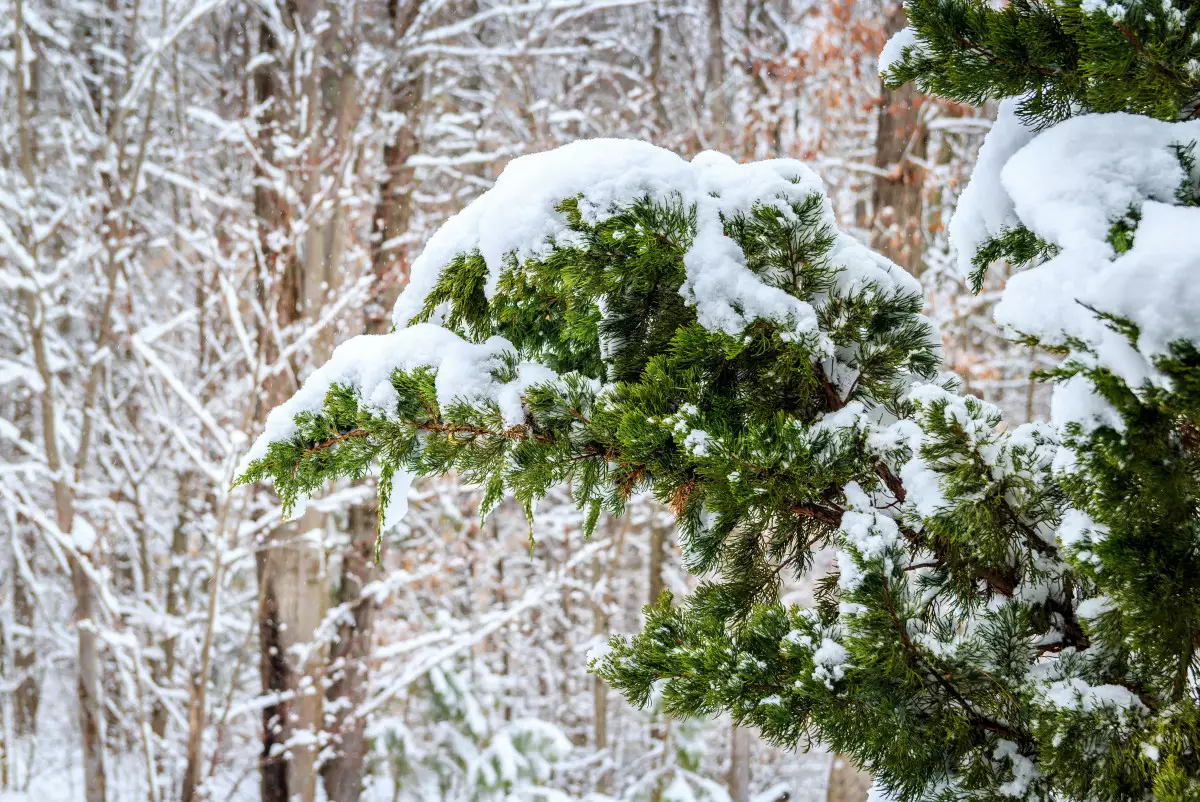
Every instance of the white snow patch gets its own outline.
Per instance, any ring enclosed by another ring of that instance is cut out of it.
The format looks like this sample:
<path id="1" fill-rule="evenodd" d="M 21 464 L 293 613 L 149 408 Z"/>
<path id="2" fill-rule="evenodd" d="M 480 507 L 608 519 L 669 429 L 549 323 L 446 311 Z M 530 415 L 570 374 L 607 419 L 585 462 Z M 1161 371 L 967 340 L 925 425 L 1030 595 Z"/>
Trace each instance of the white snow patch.
<path id="1" fill-rule="evenodd" d="M 1115 604 L 1111 598 L 1102 595 L 1084 600 L 1077 605 L 1076 611 L 1078 616 L 1085 619 L 1094 619 L 1115 608 Z"/>
<path id="2" fill-rule="evenodd" d="M 920 44 L 916 30 L 911 26 L 906 26 L 888 39 L 879 55 L 878 68 L 879 75 L 884 75 L 895 64 L 901 60 L 905 49 L 910 48 L 919 48 Z"/>
<path id="3" fill-rule="evenodd" d="M 707 433 L 702 430 L 692 428 L 684 438 L 682 444 L 688 451 L 698 456 L 705 456 L 709 454 L 708 447 L 709 438 Z"/>
<path id="4" fill-rule="evenodd" d="M 71 537 L 77 549 L 82 552 L 89 552 L 94 549 L 98 540 L 98 533 L 84 515 L 77 514 L 72 521 Z"/>
<path id="5" fill-rule="evenodd" d="M 1020 754 L 1017 745 L 1011 741 L 1000 739 L 994 752 L 994 758 L 998 761 L 1009 760 L 1014 777 L 1009 781 L 1000 785 L 997 791 L 1004 796 L 1020 799 L 1025 799 L 1031 784 L 1041 775 L 1032 760 Z"/>
<path id="6" fill-rule="evenodd" d="M 843 515 L 840 528 L 845 544 L 854 548 L 862 562 L 884 558 L 901 543 L 901 537 L 898 526 L 894 520 L 876 510 L 870 499 L 857 483 L 852 482 L 845 487 L 847 508 Z M 862 580 L 864 572 L 852 553 L 841 550 L 838 554 L 839 578 L 839 587 L 848 591 L 854 590 Z"/>
<path id="7" fill-rule="evenodd" d="M 575 142 L 547 152 L 523 156 L 510 162 L 493 187 L 444 224 L 413 263 L 409 283 L 393 309 L 393 322 L 401 330 L 421 311 L 440 274 L 456 256 L 478 250 L 487 264 L 486 297 L 493 298 L 509 260 L 544 256 L 569 233 L 567 218 L 555 208 L 565 199 L 580 197 L 579 207 L 586 221 L 598 223 L 638 198 L 696 207 L 696 232 L 684 257 L 686 278 L 679 292 L 696 308 L 699 322 L 710 330 L 737 335 L 752 322 L 768 319 L 779 323 L 791 338 L 810 337 L 821 353 L 832 347 L 820 334 L 812 305 L 769 283 L 749 269 L 740 248 L 725 233 L 722 218 L 749 212 L 756 203 L 773 207 L 786 217 L 794 216 L 791 206 L 815 194 L 822 196 L 822 222 L 836 230 L 832 207 L 816 174 L 797 160 L 772 160 L 742 164 L 715 152 L 702 152 L 689 162 L 659 147 L 632 140 L 600 139 Z M 888 291 L 914 289 L 912 278 L 842 233 L 835 243 L 830 262 L 841 270 L 839 283 L 872 280 Z"/>
<path id="8" fill-rule="evenodd" d="M 1133 693 L 1123 686 L 1113 685 L 1092 685 L 1081 679 L 1066 679 L 1050 683 L 1045 687 L 1044 696 L 1053 705 L 1063 709 L 1087 712 L 1108 709 L 1120 712 L 1131 711 L 1146 711 L 1145 706 Z"/>
<path id="9" fill-rule="evenodd" d="M 961 273 L 966 276 L 973 271 L 972 260 L 981 244 L 991 237 L 1019 224 L 1011 198 L 1001 184 L 1001 170 L 1013 155 L 1033 138 L 1034 134 L 1015 114 L 1020 98 L 1007 98 L 999 103 L 997 120 L 987 134 L 978 154 L 976 164 L 968 183 L 961 193 L 948 227 L 950 243 L 956 252 Z"/>
<path id="10" fill-rule="evenodd" d="M 381 528 L 386 531 L 394 528 L 402 521 L 407 514 L 409 503 L 409 493 L 416 474 L 401 470 L 397 470 L 393 475 L 391 493 L 384 511 L 381 524 Z"/>
<path id="11" fill-rule="evenodd" d="M 1061 249 L 1043 264 L 1010 277 L 995 314 L 997 321 L 1011 331 L 1035 335 L 1047 343 L 1063 344 L 1073 337 L 1088 343 L 1096 353 L 1099 365 L 1110 369 L 1134 388 L 1148 381 L 1161 385 L 1166 383 L 1151 364 L 1173 341 L 1200 341 L 1200 283 L 1194 280 L 1200 265 L 1200 208 L 1175 205 L 1175 193 L 1186 177 L 1174 147 L 1200 140 L 1200 121 L 1166 122 L 1140 116 L 1118 113 L 1076 116 L 1038 135 L 1006 161 L 1000 178 L 1020 220 L 1036 234 Z M 1132 210 L 1141 214 L 1129 251 L 1119 255 L 1107 240 L 1111 227 Z M 1092 310 L 1128 318 L 1140 331 L 1135 350 L 1122 335 L 1111 330 Z"/>
<path id="12" fill-rule="evenodd" d="M 263 431 L 243 458 L 238 472 L 243 472 L 251 462 L 264 456 L 271 442 L 286 440 L 296 433 L 296 414 L 321 410 L 327 393 L 336 384 L 353 388 L 368 408 L 380 415 L 392 415 L 398 399 L 390 378 L 393 371 L 428 367 L 436 371 L 435 387 L 439 403 L 444 405 L 457 398 L 473 401 L 487 400 L 497 403 L 506 426 L 516 426 L 526 422 L 520 396 L 530 385 L 555 379 L 555 372 L 535 363 L 523 362 L 518 365 L 518 379 L 507 383 L 497 382 L 490 373 L 500 365 L 500 354 L 515 350 L 505 338 L 495 336 L 480 344 L 468 342 L 449 330 L 430 324 L 419 325 L 384 335 L 361 335 L 346 341 L 337 348 L 327 363 L 313 373 L 296 393 L 268 415 Z"/>
<path id="13" fill-rule="evenodd" d="M 1118 432 L 1124 431 L 1126 425 L 1119 412 L 1105 399 L 1097 393 L 1092 383 L 1084 375 L 1075 375 L 1056 386 L 1051 401 L 1051 422 L 1061 428 L 1072 422 L 1078 423 L 1085 436 L 1101 427 L 1109 427 Z"/>
<path id="14" fill-rule="evenodd" d="M 840 644 L 828 638 L 824 638 L 820 646 L 813 654 L 813 658 L 815 666 L 813 677 L 823 682 L 828 689 L 832 690 L 835 683 L 843 678 L 848 665 L 849 655 L 846 649 Z"/>

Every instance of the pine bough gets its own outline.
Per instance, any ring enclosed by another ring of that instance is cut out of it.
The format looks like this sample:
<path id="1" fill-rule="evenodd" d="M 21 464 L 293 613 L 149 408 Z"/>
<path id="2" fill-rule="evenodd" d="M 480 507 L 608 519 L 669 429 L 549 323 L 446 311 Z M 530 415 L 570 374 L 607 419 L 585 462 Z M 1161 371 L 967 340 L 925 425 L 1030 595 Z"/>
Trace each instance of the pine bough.
<path id="1" fill-rule="evenodd" d="M 963 102 L 1007 96 L 951 230 L 967 270 L 979 275 L 998 257 L 1028 266 L 1010 281 L 996 316 L 1013 335 L 1061 352 L 1051 422 L 1006 427 L 998 410 L 939 377 L 939 341 L 914 278 L 838 230 L 819 179 L 796 161 L 741 164 L 708 152 L 689 162 L 650 145 L 624 141 L 585 141 L 514 161 L 491 190 L 439 229 L 415 264 L 389 334 L 353 338 L 271 417 L 245 462 L 242 483 L 271 479 L 287 509 L 332 480 L 380 472 L 381 529 L 400 517 L 411 478 L 451 471 L 485 488 L 483 513 L 507 495 L 532 508 L 551 487 L 569 483 L 591 529 L 603 509 L 618 515 L 632 494 L 649 489 L 677 515 L 687 567 L 707 580 L 679 605 L 666 593 L 633 638 L 615 637 L 591 666 L 636 705 L 660 695 L 669 712 L 683 717 L 725 712 L 785 747 L 817 740 L 870 768 L 884 797 L 905 800 L 1183 800 L 1200 798 L 1196 650 L 1200 642 L 1200 215 L 1193 150 L 1200 122 L 1181 122 L 1187 98 L 1127 90 L 1127 113 L 1098 114 L 1114 87 L 1078 87 L 1113 54 L 1085 38 L 1124 26 L 1145 52 L 1157 47 L 1166 25 L 1135 2 L 1114 8 L 941 0 L 908 4 L 913 25 L 884 51 L 886 74 Z M 819 579 L 817 609 L 786 607 L 777 600 L 780 583 L 808 572 L 814 548 L 836 548 L 838 573 Z M 1155 59 L 1179 58 L 1164 44 Z"/>

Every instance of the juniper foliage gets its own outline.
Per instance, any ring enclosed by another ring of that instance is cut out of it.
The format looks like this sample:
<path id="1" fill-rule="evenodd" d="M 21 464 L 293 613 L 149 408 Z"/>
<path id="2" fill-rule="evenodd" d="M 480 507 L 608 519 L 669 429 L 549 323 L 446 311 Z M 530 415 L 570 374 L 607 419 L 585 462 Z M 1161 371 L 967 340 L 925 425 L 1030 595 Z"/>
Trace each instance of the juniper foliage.
<path id="1" fill-rule="evenodd" d="M 958 393 L 939 373 L 937 334 L 921 313 L 919 287 L 900 270 L 838 232 L 823 194 L 791 166 L 792 191 L 766 182 L 751 201 L 732 202 L 736 182 L 664 193 L 658 181 L 626 194 L 579 189 L 556 199 L 554 233 L 494 255 L 469 238 L 397 307 L 417 311 L 382 342 L 391 349 L 417 348 L 428 326 L 448 327 L 466 347 L 485 349 L 485 379 L 456 394 L 431 363 L 390 370 L 382 390 L 349 369 L 253 455 L 240 481 L 272 480 L 286 508 L 333 480 L 380 470 L 381 509 L 387 510 L 397 477 L 451 471 L 486 488 L 484 511 L 508 493 L 532 509 L 550 487 L 569 483 L 592 528 L 602 509 L 618 515 L 632 494 L 649 490 L 677 514 L 686 565 L 705 581 L 685 600 L 664 595 L 633 638 L 615 637 L 592 667 L 637 706 L 655 702 L 680 717 L 725 713 L 787 747 L 818 740 L 871 770 L 882 792 L 897 800 L 1183 800 L 1200 798 L 1196 649 L 1200 642 L 1200 348 L 1186 335 L 1152 350 L 1145 319 L 1094 306 L 1086 315 L 1106 336 L 1064 326 L 1057 333 L 1013 332 L 1065 356 L 1050 375 L 1063 399 L 1088 398 L 1089 416 L 1009 427 L 991 404 Z M 978 0 L 911 0 L 906 6 L 916 37 L 887 77 L 960 102 L 1012 97 L 1038 138 L 1069 118 L 1114 109 L 1175 121 L 1197 108 L 1191 64 L 1196 14 L 1189 4 L 1012 2 L 998 9 Z M 1196 205 L 1190 127 L 1171 146 L 1179 177 L 1168 196 L 1148 189 L 1107 218 L 1110 265 L 1152 241 L 1147 219 Z M 1031 277 L 1074 255 L 1073 244 L 1028 215 L 978 246 L 976 274 L 1001 257 L 1026 265 Z M 749 271 L 728 302 L 738 326 L 713 324 L 701 288 L 715 202 L 722 243 L 737 246 L 727 271 Z M 820 579 L 816 610 L 784 606 L 778 599 L 782 583 L 807 576 L 815 548 L 836 548 L 838 572 Z M 764 287 L 798 303 L 755 303 Z M 1131 355 L 1146 362 L 1140 374 L 1126 370 Z M 1080 306 L 1065 284 L 1064 309 Z"/>

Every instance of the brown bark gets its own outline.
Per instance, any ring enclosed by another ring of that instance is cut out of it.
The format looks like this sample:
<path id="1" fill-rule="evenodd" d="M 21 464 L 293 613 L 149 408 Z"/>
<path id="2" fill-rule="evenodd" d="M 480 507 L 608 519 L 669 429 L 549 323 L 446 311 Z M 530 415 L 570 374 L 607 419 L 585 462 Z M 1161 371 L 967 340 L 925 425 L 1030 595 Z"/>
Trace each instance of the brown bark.
<path id="1" fill-rule="evenodd" d="M 95 624 L 95 606 L 94 589 L 84 561 L 90 560 L 90 554 L 68 554 L 68 562 L 76 604 L 75 619 L 77 630 L 77 691 L 83 752 L 85 795 L 87 802 L 105 802 L 107 784 L 101 721 L 101 672 Z M 60 451 L 56 427 L 57 414 L 56 377 L 50 367 L 44 333 L 45 313 L 40 296 L 27 289 L 23 292 L 29 324 L 30 345 L 36 368 L 43 384 L 40 400 L 41 428 L 47 465 L 52 477 L 56 525 L 61 533 L 71 534 L 76 517 L 74 489 L 67 476 L 68 468 Z M 30 104 L 25 82 L 18 79 L 16 86 L 21 170 L 26 183 L 32 188 L 35 183 L 35 161 Z M 90 418 L 101 364 L 98 360 L 89 374 L 83 409 L 84 423 L 80 433 L 73 477 L 77 483 L 86 464 L 91 431 Z M 100 322 L 98 348 L 107 344 L 111 329 L 110 318 L 116 273 L 111 259 L 108 266 L 107 294 Z M 15 74 L 23 74 L 25 63 L 22 1 L 14 2 Z M 36 246 L 28 250 L 36 260 Z M 22 229 L 22 237 L 26 239 L 29 232 Z"/>
<path id="2" fill-rule="evenodd" d="M 286 626 L 280 616 L 280 601 L 275 592 L 275 565 L 268 565 L 269 544 L 263 544 L 256 559 L 259 598 L 257 616 L 259 634 L 261 683 L 263 695 L 276 699 L 262 710 L 262 750 L 260 760 L 260 795 L 263 802 L 290 802 L 292 797 L 285 749 L 289 726 L 292 720 L 290 694 L 296 686 L 283 632 Z M 259 294 L 265 297 L 266 281 L 273 280 L 276 285 L 275 312 L 281 326 L 298 319 L 302 287 L 299 262 L 291 251 L 282 253 L 269 247 L 269 235 L 286 223 L 287 215 L 283 200 L 269 184 L 270 177 L 256 165 L 255 208 L 265 264 L 260 264 Z M 260 144 L 265 161 L 273 162 L 272 132 L 278 121 L 276 112 L 280 80 L 273 70 L 261 69 L 254 73 L 255 100 L 261 105 L 274 101 L 262 115 Z M 272 54 L 278 50 L 277 38 L 265 21 L 259 28 L 259 51 Z M 264 328 L 259 336 L 264 360 L 269 363 L 276 350 Z M 277 401 L 286 390 L 275 377 L 267 393 L 267 406 Z"/>
<path id="3" fill-rule="evenodd" d="M 286 694 L 295 684 L 286 652 L 286 645 L 282 632 L 278 601 L 269 583 L 272 574 L 266 570 L 266 559 L 260 554 L 258 569 L 258 577 L 260 592 L 258 615 L 260 648 L 260 670 L 264 693 Z M 286 738 L 285 726 L 291 719 L 291 699 L 282 698 L 262 708 L 263 742 L 260 766 L 261 802 L 290 802 L 288 763 L 284 754 Z"/>
<path id="4" fill-rule="evenodd" d="M 188 515 L 188 503 L 191 473 L 185 472 L 180 476 L 178 492 L 179 516 L 172 534 L 169 565 L 166 578 L 165 601 L 165 612 L 169 619 L 176 619 L 180 612 L 180 596 L 181 562 L 187 554 L 187 535 L 185 527 Z M 152 669 L 152 679 L 157 686 L 170 682 L 175 670 L 177 637 L 172 635 L 162 641 L 163 660 L 154 662 Z M 155 700 L 150 728 L 156 737 L 162 738 L 166 730 L 168 712 L 162 702 Z"/>
<path id="5" fill-rule="evenodd" d="M 662 576 L 667 530 L 663 527 L 652 523 L 649 527 L 649 553 L 648 557 L 649 583 L 648 603 L 652 605 L 656 603 L 664 588 L 664 584 Z"/>
<path id="6" fill-rule="evenodd" d="M 77 690 L 80 706 L 80 724 L 83 741 L 84 774 L 86 783 L 85 794 L 87 802 L 104 802 L 106 798 L 106 774 L 104 758 L 104 746 L 101 734 L 101 673 L 99 663 L 98 639 L 95 630 L 95 594 L 92 580 L 81 561 L 73 555 L 69 560 L 76 601 L 75 619 L 78 633 L 78 667 Z"/>
<path id="7" fill-rule="evenodd" d="M 326 600 L 322 551 L 304 536 L 320 524 L 320 516 L 314 513 L 270 531 L 256 555 L 259 601 L 258 614 L 262 694 L 275 700 L 263 709 L 263 747 L 260 763 L 260 791 L 263 802 L 305 802 L 314 798 L 316 790 L 315 746 L 292 743 L 297 732 L 315 732 L 321 725 L 322 695 L 306 691 L 302 681 L 316 660 L 300 663 L 297 647 L 309 644 L 322 618 Z M 324 269 L 324 236 L 308 238 L 303 259 L 291 241 L 279 251 L 268 247 L 272 232 L 288 233 L 294 214 L 287 201 L 271 184 L 259 167 L 255 203 L 265 264 L 259 265 L 260 275 L 272 277 L 276 323 L 283 332 L 302 320 L 306 302 L 317 300 Z M 273 101 L 261 121 L 260 149 L 267 164 L 275 161 L 272 135 L 280 120 L 277 110 L 286 98 L 285 75 L 277 70 L 256 70 L 254 81 L 256 99 L 261 105 Z M 290 371 L 280 372 L 267 381 L 263 407 L 268 409 L 281 402 L 293 390 Z M 315 3 L 289 4 L 285 22 L 310 31 Z M 279 42 L 265 21 L 259 28 L 260 53 L 279 53 Z M 269 364 L 278 356 L 278 346 L 264 330 L 260 341 L 264 360 Z M 316 84 L 310 75 L 300 87 L 312 103 Z M 292 59 L 280 58 L 285 65 Z"/>
<path id="8" fill-rule="evenodd" d="M 351 611 L 344 619 L 328 657 L 333 676 L 326 698 L 338 702 L 331 730 L 336 749 L 322 770 L 324 789 L 331 802 L 357 802 L 362 792 L 366 758 L 365 721 L 355 713 L 367 696 L 367 663 L 370 654 L 376 603 L 363 595 L 363 589 L 376 576 L 375 557 L 378 518 L 375 504 L 353 506 L 349 513 L 350 545 L 343 557 L 342 569 L 335 603 Z M 418 149 L 418 138 L 414 120 L 422 99 L 422 82 L 419 66 L 412 66 L 409 75 L 392 88 L 390 111 L 405 118 L 393 141 L 384 146 L 383 157 L 385 170 L 373 221 L 372 269 L 374 281 L 373 295 L 367 306 L 365 325 L 368 333 L 385 333 L 390 327 L 388 312 L 407 275 L 406 251 L 392 241 L 409 229 L 413 172 L 409 161 Z M 422 0 L 409 0 L 402 7 L 397 0 L 388 0 L 387 11 L 395 36 L 402 36 L 415 19 Z"/>
<path id="9" fill-rule="evenodd" d="M 730 795 L 732 802 L 749 802 L 750 796 L 751 766 L 751 734 L 749 730 L 733 725 L 731 733 L 731 756 L 728 782 Z"/>
<path id="10" fill-rule="evenodd" d="M 725 86 L 726 79 L 721 0 L 707 0 L 709 54 L 706 73 L 707 81 L 707 94 L 713 131 L 713 148 L 720 150 L 726 150 L 732 138 L 729 128 L 727 93 Z"/>
<path id="11" fill-rule="evenodd" d="M 390 115 L 403 118 L 403 124 L 396 130 L 394 139 L 385 146 L 383 151 L 384 171 L 373 221 L 372 267 L 374 282 L 372 298 L 367 306 L 366 325 L 368 333 L 384 333 L 390 329 L 389 312 L 407 276 L 408 267 L 406 249 L 393 241 L 408 230 L 412 210 L 413 168 L 409 161 L 418 151 L 419 141 L 416 119 L 424 98 L 424 84 L 421 62 L 414 61 L 408 64 L 407 72 L 391 88 Z M 388 0 L 387 10 L 395 38 L 401 38 L 415 22 L 423 0 Z"/>
<path id="12" fill-rule="evenodd" d="M 419 75 L 414 75 L 394 88 L 391 108 L 392 114 L 403 114 L 405 119 L 394 140 L 383 148 L 385 170 L 375 214 L 373 235 L 377 241 L 373 248 L 372 264 L 374 283 L 372 298 L 367 307 L 367 333 L 384 333 L 390 328 L 389 311 L 407 277 L 408 264 L 405 249 L 393 241 L 408 230 L 412 210 L 413 167 L 408 163 L 419 147 L 414 115 L 422 100 L 422 82 Z"/>
<path id="13" fill-rule="evenodd" d="M 14 696 L 16 734 L 31 735 L 35 730 L 40 701 L 40 684 L 34 670 L 37 663 L 37 648 L 31 636 L 18 637 L 13 633 L 12 640 L 13 666 L 18 683 Z M 17 572 L 14 558 L 13 589 L 13 622 L 28 632 L 33 632 L 34 614 L 34 601 L 21 576 Z"/>
<path id="14" fill-rule="evenodd" d="M 653 97 L 655 120 L 660 145 L 668 145 L 662 139 L 670 129 L 671 123 L 664 99 L 665 88 L 663 82 L 665 26 L 666 22 L 660 2 L 655 2 L 652 37 L 649 55 L 649 80 Z"/>
<path id="15" fill-rule="evenodd" d="M 847 758 L 840 755 L 835 755 L 831 763 L 826 802 L 863 802 L 867 799 L 872 781 L 869 775 L 859 769 Z"/>
<path id="16" fill-rule="evenodd" d="M 593 712 L 595 749 L 599 751 L 606 749 L 608 742 L 607 685 L 599 676 L 593 676 Z M 603 638 L 607 635 L 609 624 L 603 598 L 594 600 L 593 615 L 593 635 L 597 638 Z M 603 575 L 599 558 L 593 560 L 593 583 L 598 584 Z M 604 791 L 603 786 L 597 790 Z"/>
<path id="17" fill-rule="evenodd" d="M 875 164 L 877 171 L 872 194 L 873 216 L 871 224 L 871 245 L 914 275 L 920 274 L 923 258 L 923 189 L 925 170 L 922 164 L 926 156 L 928 133 L 922 122 L 925 99 L 911 83 L 895 90 L 883 87 L 878 115 Z M 885 21 L 885 32 L 889 37 L 907 25 L 907 19 L 902 5 L 896 4 L 889 9 Z"/>
<path id="18" fill-rule="evenodd" d="M 662 576 L 667 532 L 666 528 L 651 521 L 649 525 L 648 581 L 648 604 L 652 605 L 657 602 L 664 589 L 664 584 Z M 666 722 L 656 718 L 652 720 L 650 732 L 652 738 L 664 742 L 664 749 L 669 730 Z M 657 798 L 661 792 L 661 786 L 655 792 L 654 797 Z"/>
<path id="19" fill-rule="evenodd" d="M 346 608 L 329 656 L 333 680 L 326 695 L 330 702 L 338 702 L 332 724 L 332 733 L 335 755 L 323 768 L 324 791 L 331 802 L 358 802 L 362 789 L 366 750 L 365 721 L 355 712 L 365 698 L 367 687 L 367 665 L 377 604 L 369 597 L 363 597 L 363 588 L 375 575 L 374 558 L 376 535 L 376 517 L 370 505 L 357 505 L 351 509 L 349 519 L 351 541 L 343 559 L 342 573 L 335 603 Z"/>
<path id="20" fill-rule="evenodd" d="M 276 529 L 258 554 L 260 664 L 263 694 L 278 700 L 263 709 L 262 802 L 291 802 L 296 799 L 311 800 L 315 795 L 315 749 L 309 745 L 297 746 L 289 742 L 298 732 L 315 730 L 320 721 L 321 696 L 306 692 L 302 680 L 311 664 L 298 661 L 296 647 L 307 644 L 322 618 L 326 593 L 315 549 L 295 542 L 318 521 L 317 516 L 305 515 L 296 523 Z"/>

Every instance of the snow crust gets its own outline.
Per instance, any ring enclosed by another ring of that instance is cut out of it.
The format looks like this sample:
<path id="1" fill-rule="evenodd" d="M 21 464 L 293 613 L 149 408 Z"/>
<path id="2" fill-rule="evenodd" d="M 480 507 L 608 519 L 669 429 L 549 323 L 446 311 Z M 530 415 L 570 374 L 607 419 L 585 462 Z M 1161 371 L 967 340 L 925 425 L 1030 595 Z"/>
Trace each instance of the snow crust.
<path id="1" fill-rule="evenodd" d="M 600 222 L 635 200 L 646 197 L 659 203 L 681 203 L 696 208 L 696 234 L 684 257 L 686 279 L 679 292 L 697 311 L 699 322 L 708 329 L 736 335 L 756 320 L 769 319 L 780 323 L 793 339 L 811 335 L 822 345 L 813 305 L 769 284 L 749 269 L 738 245 L 724 233 L 723 217 L 749 212 L 756 203 L 773 206 L 786 216 L 793 216 L 791 205 L 816 194 L 823 198 L 822 220 L 836 230 L 832 207 L 815 172 L 795 160 L 771 160 L 740 164 L 717 152 L 701 152 L 689 162 L 667 150 L 634 140 L 599 139 L 578 141 L 552 150 L 513 159 L 490 189 L 449 220 L 436 232 L 413 264 L 409 283 L 394 307 L 392 321 L 401 330 L 421 311 L 442 270 L 458 255 L 478 250 L 487 264 L 486 297 L 493 298 L 501 275 L 516 260 L 546 256 L 555 244 L 579 244 L 567 226 L 566 216 L 555 209 L 564 199 L 580 197 L 580 210 L 588 222 Z M 890 290 L 919 292 L 919 285 L 900 269 L 847 236 L 839 234 L 830 259 L 843 270 L 838 283 L 843 290 L 870 281 Z"/>

